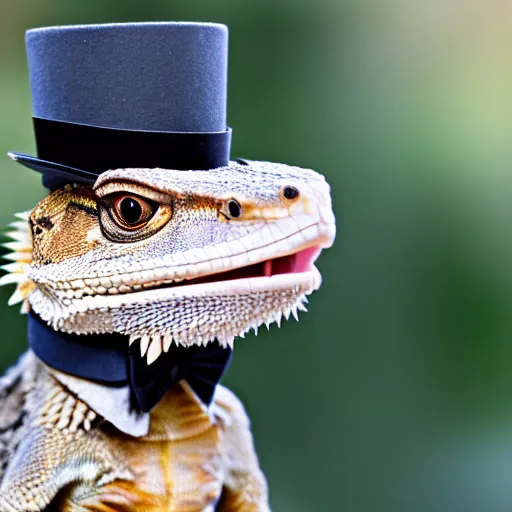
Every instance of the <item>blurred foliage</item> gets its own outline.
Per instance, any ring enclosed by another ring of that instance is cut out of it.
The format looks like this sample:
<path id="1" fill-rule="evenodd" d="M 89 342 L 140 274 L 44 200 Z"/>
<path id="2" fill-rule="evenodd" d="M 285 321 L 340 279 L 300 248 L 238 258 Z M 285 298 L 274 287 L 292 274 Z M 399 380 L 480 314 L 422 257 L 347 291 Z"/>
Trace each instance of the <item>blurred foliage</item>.
<path id="1" fill-rule="evenodd" d="M 340 0 L 250 0 L 110 2 L 103 0 L 72 2 L 61 0 L 0 0 L 0 155 L 11 149 L 33 153 L 30 98 L 23 42 L 23 30 L 34 26 L 115 21 L 174 20 L 219 21 L 230 26 L 229 124 L 234 128 L 233 155 L 311 167 L 325 174 L 332 185 L 339 230 L 337 244 L 318 261 L 325 282 L 298 325 L 294 322 L 239 342 L 226 382 L 242 397 L 250 413 L 262 465 L 269 479 L 273 511 L 506 511 L 512 506 L 512 329 L 511 225 L 512 41 L 510 1 L 434 0 L 428 2 Z M 4 158 L 0 168 L 0 223 L 6 225 L 14 212 L 31 208 L 44 193 L 38 176 Z M 1 308 L 1 368 L 6 368 L 25 347 L 24 319 L 6 306 Z M 0 289 L 0 299 L 5 303 L 11 290 Z"/>

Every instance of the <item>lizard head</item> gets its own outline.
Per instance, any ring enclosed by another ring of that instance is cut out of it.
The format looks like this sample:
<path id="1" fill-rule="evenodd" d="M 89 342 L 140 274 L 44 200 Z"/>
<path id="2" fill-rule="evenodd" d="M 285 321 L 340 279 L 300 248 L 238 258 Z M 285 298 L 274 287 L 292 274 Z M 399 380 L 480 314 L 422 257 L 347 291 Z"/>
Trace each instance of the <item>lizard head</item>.
<path id="1" fill-rule="evenodd" d="M 324 178 L 314 171 L 278 164 L 248 162 L 208 171 L 181 171 L 154 169 L 120 169 L 103 173 L 92 188 L 72 184 L 48 194 L 28 215 L 21 214 L 10 235 L 15 240 L 6 245 L 15 252 L 6 256 L 14 262 L 5 267 L 9 272 L 0 283 L 18 282 L 18 289 L 10 302 L 24 301 L 24 310 L 31 309 L 54 328 L 66 332 L 81 334 L 118 332 L 130 336 L 130 343 L 139 339 L 150 364 L 174 342 L 181 345 L 206 344 L 216 339 L 223 345 L 232 345 L 234 338 L 262 325 L 277 322 L 304 307 L 306 296 L 320 287 L 321 277 L 314 264 L 321 250 L 332 245 L 335 234 L 335 221 L 331 206 L 330 189 Z"/>

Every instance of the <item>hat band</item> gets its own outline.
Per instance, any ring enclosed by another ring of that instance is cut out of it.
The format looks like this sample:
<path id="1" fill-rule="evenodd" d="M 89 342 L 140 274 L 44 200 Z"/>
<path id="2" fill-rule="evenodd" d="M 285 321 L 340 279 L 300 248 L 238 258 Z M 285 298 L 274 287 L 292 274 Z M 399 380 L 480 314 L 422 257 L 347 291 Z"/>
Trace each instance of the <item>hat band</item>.
<path id="1" fill-rule="evenodd" d="M 162 168 L 182 170 L 208 170 L 229 165 L 231 138 L 231 129 L 221 132 L 202 133 L 182 132 L 160 132 L 128 130 L 65 122 L 33 117 L 38 158 L 83 170 L 99 175 L 106 170 L 124 168 Z"/>

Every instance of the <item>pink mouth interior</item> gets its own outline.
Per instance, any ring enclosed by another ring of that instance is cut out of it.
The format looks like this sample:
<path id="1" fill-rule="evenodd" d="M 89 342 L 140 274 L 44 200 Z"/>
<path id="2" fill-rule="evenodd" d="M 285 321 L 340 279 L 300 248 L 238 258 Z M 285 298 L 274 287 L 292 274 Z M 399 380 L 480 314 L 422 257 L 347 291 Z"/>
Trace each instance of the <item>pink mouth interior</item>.
<path id="1" fill-rule="evenodd" d="M 312 247 L 303 250 L 291 255 L 266 261 L 262 263 L 263 267 L 263 276 L 269 277 L 273 275 L 282 274 L 299 273 L 306 272 L 312 269 L 312 265 L 320 252 L 320 247 Z"/>
<path id="2" fill-rule="evenodd" d="M 283 274 L 301 273 L 310 271 L 321 250 L 318 246 L 308 248 L 287 256 L 269 260 L 255 264 L 225 272 L 214 274 L 199 278 L 184 281 L 171 286 L 188 285 L 248 278 L 263 277 L 269 277 L 274 275 Z"/>

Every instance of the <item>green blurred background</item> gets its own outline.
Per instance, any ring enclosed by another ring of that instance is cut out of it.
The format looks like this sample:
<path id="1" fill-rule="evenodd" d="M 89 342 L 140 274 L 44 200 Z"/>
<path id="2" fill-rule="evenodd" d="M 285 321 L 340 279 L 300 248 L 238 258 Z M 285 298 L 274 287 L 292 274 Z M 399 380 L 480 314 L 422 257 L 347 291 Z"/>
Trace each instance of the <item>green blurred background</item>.
<path id="1" fill-rule="evenodd" d="M 324 511 L 510 511 L 512 504 L 512 279 L 510 231 L 511 222 L 512 46 L 512 2 L 505 0 L 373 0 L 239 0 L 112 2 L 101 0 L 0 0 L 0 156 L 10 149 L 34 153 L 29 90 L 23 43 L 24 29 L 44 25 L 143 20 L 191 20 L 224 22 L 230 27 L 229 123 L 234 129 L 233 155 L 311 167 L 325 174 L 331 184 L 339 228 L 337 244 L 318 261 L 325 285 L 310 301 L 310 313 L 293 322 L 238 342 L 234 363 L 224 381 L 242 397 L 251 416 L 260 460 L 269 480 L 273 511 L 281 512 Z M 0 225 L 8 224 L 14 212 L 29 209 L 45 194 L 38 176 L 3 157 L 0 166 Z M 25 320 L 5 304 L 1 309 L 0 368 L 5 370 L 25 347 Z M 0 289 L 4 305 L 12 290 Z"/>

